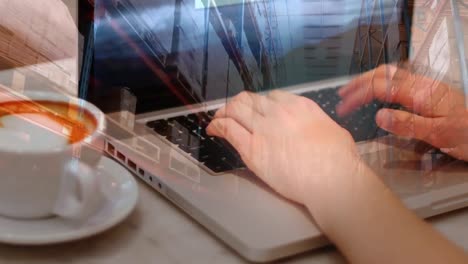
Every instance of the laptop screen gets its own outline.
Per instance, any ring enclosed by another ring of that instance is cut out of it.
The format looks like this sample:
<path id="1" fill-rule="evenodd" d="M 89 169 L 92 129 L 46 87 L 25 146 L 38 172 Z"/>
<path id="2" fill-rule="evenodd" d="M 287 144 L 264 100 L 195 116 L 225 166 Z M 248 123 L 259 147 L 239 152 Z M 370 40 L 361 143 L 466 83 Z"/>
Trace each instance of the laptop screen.
<path id="1" fill-rule="evenodd" d="M 365 1 L 347 0 L 319 0 L 315 1 L 293 0 L 120 0 L 113 1 L 95 0 L 94 55 L 92 74 L 87 99 L 96 104 L 106 111 L 114 111 L 117 104 L 113 103 L 124 95 L 134 98 L 136 114 L 233 96 L 244 90 L 259 92 L 304 83 L 364 72 L 384 63 L 392 63 L 408 60 L 412 6 L 402 0 Z"/>

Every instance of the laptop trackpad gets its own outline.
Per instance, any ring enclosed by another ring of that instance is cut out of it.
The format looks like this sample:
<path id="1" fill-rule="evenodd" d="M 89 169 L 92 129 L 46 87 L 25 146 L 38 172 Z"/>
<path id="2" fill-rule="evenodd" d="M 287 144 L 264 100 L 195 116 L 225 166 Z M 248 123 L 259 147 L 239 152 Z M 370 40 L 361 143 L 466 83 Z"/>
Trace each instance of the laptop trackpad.
<path id="1" fill-rule="evenodd" d="M 447 155 L 436 152 L 416 153 L 417 152 L 398 148 L 389 148 L 387 149 L 362 155 L 363 158 L 367 163 L 383 180 L 391 189 L 403 198 L 443 189 L 459 184 L 468 183 L 468 163 L 454 159 Z"/>

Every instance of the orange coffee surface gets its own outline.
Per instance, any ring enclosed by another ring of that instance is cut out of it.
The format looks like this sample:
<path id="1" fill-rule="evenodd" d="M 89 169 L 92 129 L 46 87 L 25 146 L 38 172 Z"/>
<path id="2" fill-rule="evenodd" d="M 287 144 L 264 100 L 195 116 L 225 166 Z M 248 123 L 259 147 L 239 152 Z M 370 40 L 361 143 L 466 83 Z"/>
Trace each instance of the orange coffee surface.
<path id="1" fill-rule="evenodd" d="M 49 118 L 59 124 L 64 128 L 59 131 L 46 124 L 40 124 L 32 120 L 27 120 L 33 123 L 60 135 L 68 138 L 69 143 L 73 144 L 80 141 L 92 133 L 97 128 L 97 121 L 89 111 L 79 106 L 62 102 L 57 102 L 42 100 L 32 101 L 26 100 L 20 101 L 11 101 L 0 103 L 0 118 L 10 115 L 33 114 L 40 114 Z"/>

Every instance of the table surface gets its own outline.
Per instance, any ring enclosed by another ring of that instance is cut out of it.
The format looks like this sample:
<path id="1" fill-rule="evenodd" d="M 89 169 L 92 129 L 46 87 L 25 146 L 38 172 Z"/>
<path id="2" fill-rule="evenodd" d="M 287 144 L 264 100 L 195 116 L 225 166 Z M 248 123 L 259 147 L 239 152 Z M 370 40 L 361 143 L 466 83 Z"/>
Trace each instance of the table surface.
<path id="1" fill-rule="evenodd" d="M 0 244 L 0 264 L 25 263 L 42 263 L 53 264 L 58 263 L 103 264 L 136 263 L 140 264 L 153 263 L 161 264 L 166 263 L 246 263 L 243 259 L 188 216 L 155 191 L 154 191 L 139 180 L 140 194 L 139 201 L 135 210 L 125 221 L 113 228 L 99 235 L 80 241 L 50 246 L 28 247 L 19 247 Z M 468 251 L 468 208 L 435 217 L 429 220 L 439 230 L 450 239 Z M 346 263 L 343 257 L 334 247 L 329 246 L 283 260 L 284 263 Z"/>

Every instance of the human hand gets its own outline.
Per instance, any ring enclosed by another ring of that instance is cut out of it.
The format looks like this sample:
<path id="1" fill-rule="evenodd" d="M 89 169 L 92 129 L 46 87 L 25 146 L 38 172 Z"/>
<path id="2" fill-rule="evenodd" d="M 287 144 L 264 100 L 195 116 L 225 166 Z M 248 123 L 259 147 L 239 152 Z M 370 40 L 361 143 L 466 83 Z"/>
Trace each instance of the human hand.
<path id="1" fill-rule="evenodd" d="M 208 134 L 224 138 L 232 144 L 238 151 L 243 160 L 252 171 L 276 191 L 287 198 L 307 206 L 319 225 L 330 219 L 335 204 L 344 204 L 341 200 L 344 196 L 337 195 L 341 189 L 346 188 L 352 185 L 350 175 L 355 174 L 360 164 L 360 159 L 354 142 L 350 134 L 327 116 L 317 104 L 306 98 L 279 91 L 274 91 L 265 96 L 244 92 L 235 97 L 226 105 L 217 112 L 213 120 L 207 128 Z"/>
<path id="2" fill-rule="evenodd" d="M 387 102 L 402 104 L 410 112 L 390 109 L 382 109 L 377 113 L 376 120 L 378 126 L 398 136 L 412 137 L 426 142 L 456 158 L 468 161 L 468 113 L 465 107 L 465 98 L 462 92 L 440 81 L 415 74 L 403 69 L 398 69 L 394 66 L 385 65 L 361 75 L 339 90 L 339 94 L 342 98 L 342 102 L 337 108 L 337 113 L 342 116 L 375 99 Z"/>

